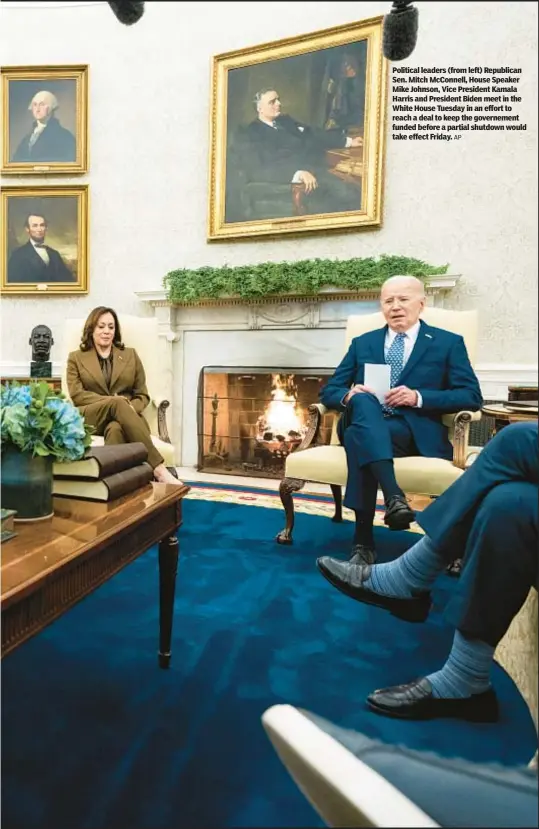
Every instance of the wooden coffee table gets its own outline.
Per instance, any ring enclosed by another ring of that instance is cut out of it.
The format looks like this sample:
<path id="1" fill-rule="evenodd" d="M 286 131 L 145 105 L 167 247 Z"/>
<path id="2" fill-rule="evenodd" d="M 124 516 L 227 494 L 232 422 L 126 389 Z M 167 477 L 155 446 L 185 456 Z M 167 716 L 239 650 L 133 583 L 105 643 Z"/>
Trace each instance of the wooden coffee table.
<path id="1" fill-rule="evenodd" d="M 1 581 L 1 651 L 4 656 L 35 634 L 155 544 L 159 542 L 159 667 L 166 668 L 170 665 L 173 608 L 179 549 L 176 533 L 182 522 L 182 499 L 189 492 L 189 487 L 153 483 L 110 503 L 94 502 L 61 497 L 54 498 L 54 517 L 46 521 L 15 523 L 16 536 L 2 544 Z"/>

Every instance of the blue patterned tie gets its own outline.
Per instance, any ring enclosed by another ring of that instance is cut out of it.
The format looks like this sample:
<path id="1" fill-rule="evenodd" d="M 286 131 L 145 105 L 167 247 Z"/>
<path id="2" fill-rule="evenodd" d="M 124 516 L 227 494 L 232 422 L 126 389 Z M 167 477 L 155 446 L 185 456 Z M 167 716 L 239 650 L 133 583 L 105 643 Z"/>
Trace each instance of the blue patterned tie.
<path id="1" fill-rule="evenodd" d="M 390 365 L 390 388 L 396 387 L 403 369 L 404 361 L 404 346 L 406 334 L 401 332 L 396 334 L 385 358 L 386 364 Z M 393 414 L 395 410 L 388 406 L 383 406 L 384 413 Z"/>

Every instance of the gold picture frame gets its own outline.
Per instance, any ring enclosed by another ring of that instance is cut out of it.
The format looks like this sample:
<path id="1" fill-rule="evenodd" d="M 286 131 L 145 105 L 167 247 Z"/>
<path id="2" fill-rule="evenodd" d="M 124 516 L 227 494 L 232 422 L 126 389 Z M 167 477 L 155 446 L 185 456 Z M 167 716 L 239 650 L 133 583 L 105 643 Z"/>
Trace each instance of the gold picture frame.
<path id="1" fill-rule="evenodd" d="M 75 295 L 88 293 L 89 272 L 88 253 L 88 185 L 55 185 L 34 187 L 14 186 L 3 187 L 1 194 L 1 211 L 2 231 L 0 241 L 0 251 L 1 291 L 3 295 L 43 296 L 51 294 Z"/>
<path id="2" fill-rule="evenodd" d="M 2 175 L 70 175 L 88 173 L 88 65 L 69 65 L 65 66 L 41 66 L 3 67 L 1 71 L 3 131 Z"/>
<path id="3" fill-rule="evenodd" d="M 218 55 L 213 58 L 210 130 L 208 221 L 208 241 L 375 227 L 382 223 L 388 63 L 382 55 L 382 16 Z"/>

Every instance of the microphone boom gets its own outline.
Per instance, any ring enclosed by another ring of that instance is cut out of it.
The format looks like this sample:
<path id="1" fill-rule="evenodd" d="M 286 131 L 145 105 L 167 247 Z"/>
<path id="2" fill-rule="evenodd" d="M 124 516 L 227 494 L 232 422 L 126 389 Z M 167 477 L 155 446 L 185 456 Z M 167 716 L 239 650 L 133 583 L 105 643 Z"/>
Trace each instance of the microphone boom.
<path id="1" fill-rule="evenodd" d="M 409 57 L 416 46 L 418 27 L 418 11 L 412 4 L 412 0 L 393 0 L 393 4 L 389 14 L 384 17 L 383 28 L 383 53 L 386 58 L 392 61 L 400 61 Z"/>
<path id="2" fill-rule="evenodd" d="M 144 4 L 143 0 L 109 0 L 108 3 L 118 20 L 125 25 L 131 25 L 137 22 L 142 16 L 144 12 Z"/>

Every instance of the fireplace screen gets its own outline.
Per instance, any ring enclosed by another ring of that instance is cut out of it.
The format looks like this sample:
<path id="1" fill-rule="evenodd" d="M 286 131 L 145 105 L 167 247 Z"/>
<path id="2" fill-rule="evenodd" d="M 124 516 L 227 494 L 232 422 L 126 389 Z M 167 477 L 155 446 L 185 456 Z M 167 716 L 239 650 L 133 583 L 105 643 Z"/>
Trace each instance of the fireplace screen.
<path id="1" fill-rule="evenodd" d="M 230 474 L 277 478 L 282 476 L 287 455 L 297 449 L 306 433 L 308 424 L 308 406 L 318 401 L 320 390 L 332 373 L 332 369 L 290 369 L 205 367 L 200 374 L 198 401 L 198 470 Z M 319 440 L 324 443 L 329 443 L 333 417 L 327 414 L 323 419 Z"/>

